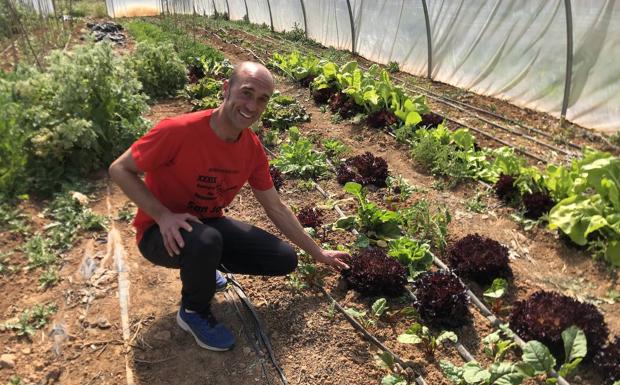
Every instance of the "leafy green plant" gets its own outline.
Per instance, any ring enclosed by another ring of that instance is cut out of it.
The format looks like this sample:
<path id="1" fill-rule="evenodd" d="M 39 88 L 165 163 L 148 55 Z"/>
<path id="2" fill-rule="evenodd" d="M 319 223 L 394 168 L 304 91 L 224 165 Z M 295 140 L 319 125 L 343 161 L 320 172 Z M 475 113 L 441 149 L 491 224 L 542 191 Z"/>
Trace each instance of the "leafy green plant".
<path id="1" fill-rule="evenodd" d="M 130 222 L 134 217 L 136 212 L 136 208 L 135 204 L 131 202 L 128 202 L 122 206 L 117 212 L 116 217 L 113 219 L 125 222 Z"/>
<path id="2" fill-rule="evenodd" d="M 404 201 L 408 199 L 414 192 L 419 190 L 410 184 L 401 174 L 395 177 L 389 175 L 386 179 L 386 184 L 389 190 L 397 196 L 399 201 Z"/>
<path id="3" fill-rule="evenodd" d="M 50 267 L 42 273 L 39 279 L 39 288 L 43 290 L 56 285 L 60 281 L 60 277 L 57 269 L 53 267 Z"/>
<path id="4" fill-rule="evenodd" d="M 393 73 L 399 72 L 400 69 L 399 66 L 398 62 L 394 61 L 391 61 L 387 63 L 387 68 L 388 72 Z"/>
<path id="5" fill-rule="evenodd" d="M 284 131 L 299 123 L 307 122 L 311 119 L 304 107 L 299 104 L 294 97 L 277 94 L 271 98 L 261 118 L 264 127 L 273 129 L 279 131 Z"/>
<path id="6" fill-rule="evenodd" d="M 419 323 L 415 323 L 406 330 L 406 331 L 397 338 L 398 342 L 408 344 L 422 344 L 427 355 L 434 356 L 436 350 L 443 343 L 449 341 L 455 343 L 459 340 L 457 336 L 454 332 L 448 331 L 441 331 L 437 336 L 433 335 L 429 328 Z"/>
<path id="7" fill-rule="evenodd" d="M 10 78 L 0 80 L 0 101 L 8 107 L 2 109 L 0 137 L 1 147 L 9 149 L 7 156 L 16 156 L 0 166 L 0 195 L 10 197 L 33 190 L 48 194 L 59 189 L 64 181 L 83 175 L 110 163 L 140 135 L 145 132 L 148 123 L 140 116 L 148 108 L 145 95 L 141 93 L 141 86 L 134 71 L 127 66 L 125 60 L 116 55 L 108 43 L 79 45 L 70 55 L 59 51 L 52 52 L 47 60 L 47 71 L 43 73 L 33 70 L 24 71 Z M 19 148 L 19 153 L 10 148 Z M 5 164 L 11 169 L 5 170 Z"/>
<path id="8" fill-rule="evenodd" d="M 419 240 L 428 242 L 431 246 L 432 250 L 443 252 L 447 244 L 446 238 L 449 224 L 451 220 L 450 214 L 447 208 L 439 209 L 435 212 L 431 212 L 430 207 L 427 201 L 423 199 L 416 202 L 411 206 L 401 211 L 400 216 L 402 225 L 406 235 Z"/>
<path id="9" fill-rule="evenodd" d="M 477 361 L 472 361 L 459 368 L 446 361 L 441 361 L 440 366 L 445 376 L 457 385 L 474 384 L 478 385 L 507 384 L 517 385 L 531 377 L 549 373 L 556 365 L 556 360 L 546 346 L 538 341 L 532 340 L 523 345 L 521 360 L 517 362 L 503 361 L 502 357 L 498 357 L 499 350 L 493 350 L 495 361 L 488 368 L 484 368 Z M 580 363 L 587 354 L 587 344 L 584 333 L 574 326 L 565 330 L 562 334 L 564 344 L 566 361 L 558 369 L 559 376 L 566 377 L 574 373 Z M 512 346 L 500 336 L 495 335 L 486 342 L 496 343 L 500 340 L 504 348 L 503 353 Z M 546 384 L 557 384 L 557 377 L 547 376 Z"/>
<path id="10" fill-rule="evenodd" d="M 282 173 L 296 177 L 305 178 L 318 178 L 327 174 L 329 169 L 325 154 L 314 150 L 311 142 L 306 138 L 301 135 L 298 128 L 294 126 L 289 129 L 289 137 L 288 142 L 281 145 L 279 156 L 271 162 L 272 164 L 279 169 Z"/>
<path id="11" fill-rule="evenodd" d="M 51 241 L 40 233 L 37 232 L 24 244 L 23 249 L 27 259 L 27 268 L 32 269 L 40 267 L 47 267 L 57 262 L 57 254 L 53 249 L 53 245 Z"/>
<path id="12" fill-rule="evenodd" d="M 419 242 L 415 240 L 406 237 L 402 237 L 391 241 L 390 240 L 388 255 L 396 259 L 408 268 L 409 276 L 414 279 L 421 273 L 428 270 L 432 264 L 434 257 L 428 244 Z"/>
<path id="13" fill-rule="evenodd" d="M 16 323 L 7 323 L 5 327 L 12 330 L 15 330 L 17 335 L 31 337 L 37 329 L 40 329 L 45 326 L 52 316 L 58 309 L 55 304 L 50 304 L 46 305 L 36 305 L 29 309 L 24 310 L 20 315 Z"/>
<path id="14" fill-rule="evenodd" d="M 367 199 L 366 194 L 361 185 L 352 181 L 344 185 L 344 190 L 357 198 L 359 206 L 356 215 L 339 219 L 334 225 L 337 228 L 349 229 L 354 228 L 364 233 L 371 239 L 383 241 L 398 238 L 401 234 L 401 230 L 399 224 L 400 216 L 396 212 L 382 209 Z"/>
<path id="15" fill-rule="evenodd" d="M 143 86 L 144 92 L 151 97 L 156 99 L 175 95 L 179 89 L 183 88 L 187 81 L 187 75 L 185 66 L 174 50 L 171 43 L 159 43 L 143 42 L 138 44 L 136 50 L 131 57 L 131 64 Z"/>
<path id="16" fill-rule="evenodd" d="M 484 345 L 484 351 L 487 356 L 493 359 L 494 362 L 498 362 L 502 361 L 505 355 L 512 349 L 516 348 L 519 345 L 513 340 L 514 334 L 506 324 L 500 324 L 499 329 L 492 333 L 484 337 L 482 341 Z"/>
<path id="17" fill-rule="evenodd" d="M 502 298 L 506 295 L 508 283 L 506 279 L 502 278 L 495 278 L 492 283 L 490 287 L 483 292 L 483 297 L 491 302 L 492 309 L 496 314 L 500 312 L 502 308 L 503 302 Z"/>
<path id="18" fill-rule="evenodd" d="M 0 252 L 0 275 L 8 274 L 12 272 L 14 270 L 12 266 L 10 264 L 10 257 L 12 254 L 12 252 Z"/>
<path id="19" fill-rule="evenodd" d="M 351 149 L 344 143 L 337 139 L 325 139 L 322 143 L 324 149 L 326 154 L 330 160 L 336 164 L 338 164 L 341 162 L 341 158 L 346 154 L 349 153 Z"/>
<path id="20" fill-rule="evenodd" d="M 476 213 L 483 213 L 486 211 L 487 207 L 483 200 L 486 194 L 482 193 L 475 193 L 477 194 L 473 196 L 465 202 L 467 210 Z"/>
<path id="21" fill-rule="evenodd" d="M 28 223 L 28 216 L 23 212 L 21 208 L 17 207 L 12 207 L 8 204 L 0 204 L 0 229 L 19 234 L 23 235 L 27 235 L 30 231 L 30 227 Z"/>

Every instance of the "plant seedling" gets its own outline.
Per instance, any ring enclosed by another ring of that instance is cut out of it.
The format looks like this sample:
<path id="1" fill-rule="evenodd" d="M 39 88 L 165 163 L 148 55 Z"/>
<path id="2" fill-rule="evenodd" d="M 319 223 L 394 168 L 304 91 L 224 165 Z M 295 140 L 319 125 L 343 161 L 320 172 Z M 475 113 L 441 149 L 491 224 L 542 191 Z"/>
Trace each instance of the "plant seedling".
<path id="1" fill-rule="evenodd" d="M 433 335 L 429 328 L 419 323 L 415 323 L 407 329 L 405 333 L 398 336 L 398 342 L 408 344 L 422 344 L 427 355 L 434 357 L 435 352 L 438 347 L 445 342 L 450 341 L 454 343 L 458 342 L 458 337 L 454 332 L 448 331 L 441 331 L 437 336 Z"/>
<path id="2" fill-rule="evenodd" d="M 490 301 L 492 307 L 493 313 L 500 313 L 503 306 L 503 302 L 502 298 L 506 295 L 508 283 L 506 279 L 502 278 L 495 278 L 488 289 L 484 291 L 483 295 L 486 299 Z"/>

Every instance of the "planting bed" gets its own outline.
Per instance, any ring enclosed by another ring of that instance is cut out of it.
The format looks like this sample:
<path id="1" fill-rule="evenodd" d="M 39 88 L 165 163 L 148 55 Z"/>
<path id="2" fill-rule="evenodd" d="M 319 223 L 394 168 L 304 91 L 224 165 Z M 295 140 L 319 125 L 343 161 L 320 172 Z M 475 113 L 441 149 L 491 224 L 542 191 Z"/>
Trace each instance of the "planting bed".
<path id="1" fill-rule="evenodd" d="M 214 353 L 197 348 L 192 338 L 175 325 L 180 287 L 177 271 L 154 267 L 140 256 L 134 241 L 134 231 L 121 213 L 129 207 L 127 198 L 102 173 L 91 178 L 96 186 L 88 206 L 113 222 L 121 237 L 107 236 L 105 231 L 83 232 L 72 249 L 63 255 L 60 283 L 47 291 L 38 290 L 34 275 L 20 268 L 25 266 L 19 246 L 25 239 L 19 235 L 5 233 L 0 236 L 0 251 L 15 251 L 15 273 L 0 276 L 0 289 L 5 294 L 0 301 L 0 322 L 19 316 L 20 310 L 40 303 L 55 303 L 58 308 L 45 328 L 36 331 L 30 340 L 7 330 L 0 333 L 1 354 L 13 355 L 14 367 L 0 370 L 0 384 L 18 376 L 24 383 L 105 384 L 129 383 L 126 373 L 132 373 L 136 384 L 258 384 L 279 383 L 278 376 L 264 351 L 255 352 L 253 328 L 246 313 L 243 322 L 235 312 L 232 290 L 216 296 L 215 314 L 233 329 L 239 343 L 232 352 Z M 582 251 L 559 242 L 556 234 L 539 226 L 527 232 L 509 217 L 514 211 L 472 180 L 460 184 L 453 190 L 438 189 L 437 179 L 410 160 L 408 148 L 385 133 L 351 121 L 340 121 L 314 104 L 309 90 L 278 76 L 277 87 L 283 95 L 292 96 L 303 106 L 312 119 L 298 125 L 301 135 L 314 140 L 313 146 L 320 150 L 323 139 L 337 139 L 351 148 L 344 157 L 360 156 L 368 152 L 385 159 L 391 177 L 403 176 L 412 187 L 411 196 L 400 199 L 400 192 L 376 185 L 367 191 L 367 200 L 397 213 L 424 199 L 433 211 L 447 208 L 453 217 L 448 226 L 446 251 L 467 235 L 478 233 L 508 247 L 510 270 L 506 306 L 525 299 L 538 290 L 555 291 L 595 303 L 603 313 L 611 336 L 620 334 L 617 275 Z M 389 373 L 375 363 L 376 347 L 361 337 L 324 294 L 303 279 L 314 269 L 303 263 L 295 276 L 270 278 L 236 276 L 258 311 L 277 359 L 291 384 L 377 384 Z M 345 278 L 321 265 L 317 270 L 326 291 L 361 322 L 365 328 L 401 358 L 429 384 L 450 384 L 438 365 L 442 359 L 461 366 L 463 362 L 453 345 L 440 346 L 432 352 L 422 346 L 402 343 L 397 340 L 416 320 L 404 310 L 413 304 L 407 292 L 363 295 L 350 288 Z M 325 225 L 340 219 L 333 207 L 336 202 L 346 215 L 354 215 L 359 205 L 353 195 L 345 191 L 333 173 L 318 178 L 317 184 L 330 195 L 328 200 L 305 180 L 285 176 L 280 193 L 284 201 L 296 210 L 309 206 L 321 209 Z M 444 328 L 454 331 L 460 341 L 484 367 L 493 362 L 485 354 L 483 338 L 494 330 L 486 318 L 470 304 L 467 323 L 433 325 L 422 311 L 422 321 L 435 336 Z M 232 63 L 260 58 L 267 61 L 274 49 L 266 40 L 229 28 L 226 36 L 249 42 L 252 52 L 209 33 L 201 39 L 221 50 Z M 231 205 L 226 214 L 278 233 L 245 187 Z M 191 111 L 193 105 L 181 98 L 158 101 L 146 117 L 155 122 L 165 117 Z M 123 252 L 129 280 L 128 322 L 122 318 L 117 296 L 124 293 L 113 261 Z M 349 245 L 357 239 L 350 231 L 315 229 L 318 241 L 335 247 Z M 605 379 L 587 362 L 570 383 L 603 384 Z M 42 208 L 30 203 L 24 207 L 32 227 L 42 228 L 47 222 L 38 215 Z M 385 297 L 389 311 L 382 317 L 371 316 L 371 306 L 379 297 Z M 87 280 L 81 271 L 89 256 L 102 268 Z M 465 278 L 465 282 L 479 298 L 487 287 Z M 510 310 L 500 308 L 499 318 L 508 321 Z M 529 379 L 527 384 L 544 384 L 544 376 Z M 447 261 L 440 247 L 433 246 L 433 253 Z M 505 104 L 475 96 L 474 102 Z M 536 115 L 528 124 L 538 124 L 545 119 Z M 478 137 L 479 146 L 492 143 Z M 286 142 L 287 134 L 281 131 L 279 139 Z M 514 138 L 517 145 L 525 145 L 521 138 Z M 128 338 L 123 338 L 124 323 L 127 327 Z M 446 92 L 447 86 L 439 85 L 439 92 Z M 434 111 L 442 111 L 432 103 L 428 103 Z M 56 333 L 50 333 L 50 325 L 56 325 Z M 502 112 L 514 113 L 507 105 Z M 272 149 L 279 154 L 279 145 Z"/>

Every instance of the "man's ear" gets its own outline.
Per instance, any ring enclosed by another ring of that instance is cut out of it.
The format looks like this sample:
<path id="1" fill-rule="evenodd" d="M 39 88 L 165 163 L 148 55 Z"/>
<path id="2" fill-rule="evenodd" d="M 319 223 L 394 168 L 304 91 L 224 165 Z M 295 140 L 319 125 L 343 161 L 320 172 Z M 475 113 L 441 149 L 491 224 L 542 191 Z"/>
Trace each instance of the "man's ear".
<path id="1" fill-rule="evenodd" d="M 223 98 L 226 99 L 227 99 L 229 91 L 230 85 L 229 87 L 229 82 L 228 80 L 224 80 L 222 87 L 223 93 Z"/>

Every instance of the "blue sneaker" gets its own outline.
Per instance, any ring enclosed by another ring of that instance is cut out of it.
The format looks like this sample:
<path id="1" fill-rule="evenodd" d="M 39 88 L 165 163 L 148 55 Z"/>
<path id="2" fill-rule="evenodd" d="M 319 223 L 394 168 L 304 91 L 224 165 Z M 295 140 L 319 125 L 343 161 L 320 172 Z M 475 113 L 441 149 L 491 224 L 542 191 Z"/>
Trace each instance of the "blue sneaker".
<path id="1" fill-rule="evenodd" d="M 224 277 L 220 271 L 216 270 L 215 275 L 215 291 L 218 292 L 222 292 L 226 290 L 227 289 L 228 281 L 226 277 Z"/>
<path id="2" fill-rule="evenodd" d="M 225 326 L 217 322 L 210 310 L 205 313 L 200 313 L 186 310 L 182 303 L 177 316 L 177 322 L 182 329 L 190 333 L 194 336 L 196 342 L 200 347 L 214 351 L 226 351 L 232 349 L 235 343 L 235 337 Z"/>

